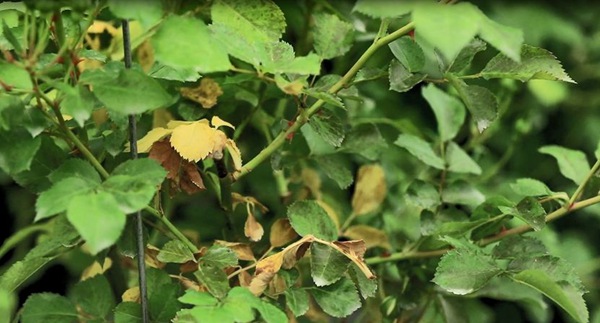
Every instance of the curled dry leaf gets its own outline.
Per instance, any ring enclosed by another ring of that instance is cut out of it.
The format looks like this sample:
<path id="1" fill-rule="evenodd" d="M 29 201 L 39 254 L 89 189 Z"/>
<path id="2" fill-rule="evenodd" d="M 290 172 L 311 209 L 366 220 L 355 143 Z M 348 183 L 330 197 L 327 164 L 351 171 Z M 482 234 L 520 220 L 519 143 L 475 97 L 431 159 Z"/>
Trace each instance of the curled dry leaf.
<path id="1" fill-rule="evenodd" d="M 257 263 L 255 272 L 249 286 L 249 290 L 256 295 L 260 295 L 267 287 L 269 283 L 280 269 L 283 263 L 284 253 L 280 252 L 266 258 L 262 260 Z"/>
<path id="2" fill-rule="evenodd" d="M 364 225 L 355 225 L 346 229 L 346 230 L 343 234 L 344 236 L 354 240 L 362 240 L 366 243 L 366 248 L 369 249 L 375 247 L 381 247 L 387 249 L 391 249 L 387 234 L 382 230 L 370 226 Z"/>
<path id="3" fill-rule="evenodd" d="M 209 109 L 216 105 L 218 97 L 222 95 L 223 91 L 217 82 L 210 78 L 203 77 L 197 87 L 184 87 L 179 90 L 182 96 L 200 104 L 204 109 Z"/>
<path id="4" fill-rule="evenodd" d="M 280 247 L 285 245 L 289 243 L 298 237 L 298 235 L 295 231 L 291 226 L 289 220 L 281 218 L 276 220 L 272 225 L 270 231 L 270 243 L 272 247 Z"/>
<path id="5" fill-rule="evenodd" d="M 264 233 L 264 230 L 262 226 L 256 219 L 253 214 L 249 211 L 248 214 L 245 224 L 244 228 L 244 232 L 245 236 L 249 238 L 252 241 L 259 241 L 262 237 Z"/>
<path id="6" fill-rule="evenodd" d="M 160 251 L 160 249 L 152 245 L 148 244 L 146 247 L 145 254 L 144 253 L 145 258 L 145 262 L 147 266 L 160 269 L 164 268 L 166 264 L 158 260 L 158 255 Z"/>
<path id="7" fill-rule="evenodd" d="M 356 186 L 352 201 L 353 213 L 357 215 L 363 215 L 377 210 L 385 198 L 387 192 L 384 169 L 380 165 L 376 164 L 365 165 L 360 168 L 357 175 Z"/>
<path id="8" fill-rule="evenodd" d="M 220 240 L 215 240 L 215 244 L 227 247 L 233 250 L 239 260 L 252 261 L 256 260 L 252 250 L 248 244 L 236 242 L 231 242 Z"/>
<path id="9" fill-rule="evenodd" d="M 310 242 L 305 242 L 301 243 L 295 243 L 289 246 L 285 250 L 283 266 L 284 269 L 289 269 L 295 266 L 298 260 L 301 259 L 309 248 L 311 244 Z M 306 236 L 305 238 L 310 236 Z M 305 239 L 299 240 L 301 241 Z"/>
<path id="10" fill-rule="evenodd" d="M 172 148 L 167 139 L 164 139 L 153 143 L 148 157 L 158 161 L 167 171 L 167 179 L 170 179 L 171 187 L 176 191 L 184 191 L 189 194 L 192 194 L 204 190 L 205 186 L 195 163 L 185 160 Z"/>
<path id="11" fill-rule="evenodd" d="M 261 203 L 255 198 L 251 196 L 243 196 L 239 194 L 234 192 L 232 195 L 232 204 L 234 208 L 241 203 L 246 203 L 247 217 L 245 224 L 244 229 L 245 236 L 249 238 L 252 241 L 259 241 L 262 237 L 264 233 L 264 230 L 262 226 L 256 219 L 254 216 L 254 211 L 257 206 L 262 214 L 268 212 L 268 208 Z"/>
<path id="12" fill-rule="evenodd" d="M 243 271 L 239 273 L 238 279 L 241 287 L 246 287 L 250 286 L 251 280 L 252 280 L 252 276 L 247 271 Z"/>
<path id="13" fill-rule="evenodd" d="M 377 277 L 373 274 L 364 261 L 364 255 L 366 251 L 366 246 L 364 241 L 360 240 L 353 240 L 351 241 L 347 241 L 341 242 L 335 241 L 330 244 L 331 246 L 341 252 L 353 262 L 354 262 L 363 273 L 368 279 L 373 279 Z"/>

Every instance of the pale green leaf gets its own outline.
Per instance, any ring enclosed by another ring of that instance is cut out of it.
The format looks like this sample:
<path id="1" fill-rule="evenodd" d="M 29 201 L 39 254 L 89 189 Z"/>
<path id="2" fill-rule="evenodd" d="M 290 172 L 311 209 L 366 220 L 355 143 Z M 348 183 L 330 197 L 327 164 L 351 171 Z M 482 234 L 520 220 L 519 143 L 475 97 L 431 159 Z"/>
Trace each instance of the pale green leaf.
<path id="1" fill-rule="evenodd" d="M 309 307 L 309 296 L 305 289 L 298 288 L 294 287 L 290 287 L 284 291 L 286 299 L 286 303 L 288 307 L 296 317 L 303 315 L 308 311 Z"/>
<path id="2" fill-rule="evenodd" d="M 387 18 L 398 17 L 409 13 L 418 3 L 422 3 L 422 0 L 391 1 L 387 0 L 358 0 L 352 10 L 374 18 Z"/>
<path id="3" fill-rule="evenodd" d="M 420 160 L 424 163 L 432 167 L 439 169 L 444 169 L 444 162 L 433 150 L 430 144 L 424 140 L 416 136 L 409 134 L 401 134 L 395 142 L 396 145 L 406 149 L 409 153 Z"/>
<path id="4" fill-rule="evenodd" d="M 590 167 L 586 155 L 580 151 L 554 145 L 550 145 L 548 146 L 543 146 L 537 150 L 541 153 L 551 155 L 557 160 L 560 173 L 567 178 L 572 180 L 576 184 L 580 184 L 586 177 L 590 170 Z"/>
<path id="5" fill-rule="evenodd" d="M 449 184 L 443 189 L 442 194 L 442 201 L 447 203 L 456 204 L 461 204 L 465 205 L 476 206 L 484 202 L 485 196 L 476 188 L 471 184 L 464 181 L 456 181 Z"/>
<path id="6" fill-rule="evenodd" d="M 201 73 L 207 73 L 225 71 L 229 70 L 231 66 L 227 53 L 218 42 L 213 39 L 207 26 L 200 20 L 192 17 L 174 16 L 169 16 L 160 26 L 158 30 L 151 39 L 156 59 L 166 65 L 175 68 L 181 68 L 185 69 L 190 68 Z"/>
<path id="7" fill-rule="evenodd" d="M 344 255 L 329 246 L 318 243 L 311 243 L 311 276 L 314 282 L 318 286 L 325 286 L 333 284 L 341 278 L 347 270 L 351 260 Z"/>
<path id="8" fill-rule="evenodd" d="M 424 67 L 425 63 L 425 57 L 424 53 L 422 49 L 413 39 L 408 36 L 404 36 L 388 44 L 388 46 L 394 55 L 399 61 L 408 71 L 412 73 L 420 71 Z"/>
<path id="9" fill-rule="evenodd" d="M 334 147 L 340 147 L 343 141 L 345 136 L 344 127 L 340 119 L 334 115 L 326 112 L 321 114 L 317 114 L 311 117 L 308 123 L 313 130 L 327 143 Z"/>
<path id="10" fill-rule="evenodd" d="M 440 199 L 439 189 L 429 182 L 425 182 L 417 179 L 410 184 L 407 189 L 406 192 L 407 201 L 421 208 L 426 209 L 433 210 L 438 207 L 441 203 L 441 197 Z"/>
<path id="11" fill-rule="evenodd" d="M 546 184 L 538 180 L 530 178 L 521 178 L 510 184 L 510 186 L 514 192 L 520 195 L 527 196 L 548 196 L 554 193 L 548 188 Z"/>
<path id="12" fill-rule="evenodd" d="M 513 272 L 518 272 L 524 270 L 534 269 L 543 271 L 554 281 L 558 283 L 565 283 L 575 288 L 582 293 L 586 292 L 586 288 L 577 274 L 573 265 L 564 259 L 547 254 L 542 254 L 539 251 L 538 254 L 529 254 L 521 253 L 520 257 L 518 257 L 510 262 L 507 269 Z"/>
<path id="13" fill-rule="evenodd" d="M 23 311 L 21 315 L 21 322 L 26 323 L 37 323 L 41 322 L 48 323 L 78 322 L 78 315 L 75 306 L 66 298 L 57 294 L 47 293 L 39 293 L 29 296 L 23 307 Z"/>
<path id="14" fill-rule="evenodd" d="M 158 0 L 135 0 L 131 1 L 109 0 L 108 5 L 112 13 L 119 18 L 139 21 L 145 29 L 149 29 L 154 24 L 158 22 L 163 17 L 163 12 L 162 1 Z"/>
<path id="15" fill-rule="evenodd" d="M 214 25 L 224 25 L 231 29 L 242 37 L 250 42 L 261 41 L 278 41 L 285 30 L 286 24 L 284 14 L 275 3 L 270 0 L 218 0 L 211 6 L 211 17 Z"/>
<path id="16" fill-rule="evenodd" d="M 86 194 L 98 186 L 87 180 L 76 177 L 69 177 L 58 182 L 49 189 L 41 193 L 36 202 L 36 216 L 34 221 L 38 221 L 42 219 L 46 218 L 67 210 L 70 203 L 75 197 Z"/>
<path id="17" fill-rule="evenodd" d="M 116 200 L 111 194 L 100 191 L 98 192 L 78 195 L 71 198 L 68 204 L 67 211 L 67 217 L 86 242 L 89 249 L 92 254 L 97 254 L 101 251 L 114 244 L 118 239 L 125 226 L 126 220 L 126 215 L 120 210 Z"/>
<path id="18" fill-rule="evenodd" d="M 18 89 L 30 91 L 33 87 L 29 73 L 25 69 L 14 64 L 9 63 L 4 61 L 0 61 L 0 79 L 6 86 L 13 87 Z"/>
<path id="19" fill-rule="evenodd" d="M 485 79 L 498 78 L 508 78 L 526 81 L 533 79 L 540 79 L 560 81 L 575 83 L 571 78 L 564 70 L 559 60 L 550 52 L 544 49 L 527 45 L 523 45 L 521 52 L 521 60 L 518 62 L 500 53 L 492 59 L 480 73 Z"/>
<path id="20" fill-rule="evenodd" d="M 480 175 L 482 171 L 480 167 L 460 146 L 453 142 L 449 142 L 446 148 L 446 153 L 445 157 L 448 165 L 448 171 L 452 172 L 461 173 L 471 173 L 476 175 Z"/>
<path id="21" fill-rule="evenodd" d="M 454 97 L 449 95 L 432 84 L 422 87 L 422 95 L 426 100 L 432 109 L 437 121 L 438 132 L 441 140 L 445 142 L 454 138 L 460 129 L 464 121 L 466 114 L 465 108 L 461 101 Z"/>
<path id="22" fill-rule="evenodd" d="M 95 99 L 93 95 L 87 87 L 80 85 L 73 88 L 69 88 L 61 104 L 61 109 L 63 113 L 72 117 L 77 122 L 80 127 L 83 127 L 85 122 L 90 118 L 94 107 Z"/>
<path id="23" fill-rule="evenodd" d="M 198 266 L 198 270 L 194 274 L 194 275 L 202 285 L 203 284 L 212 295 L 218 298 L 223 298 L 227 294 L 230 289 L 229 283 L 227 278 L 227 274 L 220 268 L 209 264 L 202 263 Z"/>
<path id="24" fill-rule="evenodd" d="M 208 249 L 201 259 L 202 262 L 212 265 L 219 268 L 223 268 L 236 266 L 238 263 L 238 259 L 235 253 L 232 249 L 222 246 L 214 245 Z"/>
<path id="25" fill-rule="evenodd" d="M 354 28 L 352 24 L 348 22 L 340 20 L 338 16 L 334 14 L 319 13 L 314 15 L 313 16 L 314 23 L 313 36 L 315 49 L 318 55 L 325 59 L 329 59 L 343 55 L 350 50 L 354 39 Z"/>
<path id="26" fill-rule="evenodd" d="M 312 288 L 310 291 L 315 300 L 326 313 L 334 317 L 345 317 L 351 314 L 361 306 L 361 301 L 355 286 L 350 279 L 344 278 L 334 284 L 320 288 Z"/>
<path id="27" fill-rule="evenodd" d="M 309 96 L 322 100 L 327 104 L 344 109 L 345 109 L 345 107 L 342 101 L 337 95 L 329 93 L 330 92 L 320 91 L 311 88 L 304 90 L 304 93 Z"/>
<path id="28" fill-rule="evenodd" d="M 287 215 L 291 225 L 300 236 L 313 235 L 318 238 L 328 241 L 333 241 L 337 239 L 338 232 L 332 219 L 322 207 L 315 200 L 305 200 L 301 201 L 297 201 L 288 207 Z"/>
<path id="29" fill-rule="evenodd" d="M 0 289 L 12 292 L 16 291 L 24 282 L 40 270 L 47 264 L 55 258 L 53 257 L 34 257 L 29 259 L 25 259 L 17 262 L 10 266 L 0 277 Z"/>
<path id="30" fill-rule="evenodd" d="M 405 92 L 411 89 L 426 78 L 426 74 L 414 74 L 409 71 L 400 61 L 396 60 L 392 60 L 389 67 L 389 77 L 390 89 L 399 92 Z"/>
<path id="31" fill-rule="evenodd" d="M 548 297 L 567 312 L 572 317 L 579 322 L 588 322 L 589 318 L 589 314 L 584 300 L 580 292 L 576 291 L 571 285 L 561 285 L 552 280 L 544 271 L 535 269 L 528 269 L 510 277 L 517 282 L 528 286 L 542 293 Z"/>
<path id="32" fill-rule="evenodd" d="M 471 293 L 481 288 L 486 284 L 494 277 L 500 274 L 503 271 L 498 266 L 491 258 L 491 257 L 476 249 L 470 248 L 460 248 L 460 247 L 445 254 L 440 261 L 437 268 L 433 282 L 449 292 L 459 295 L 463 295 Z"/>
<path id="33" fill-rule="evenodd" d="M 5 322 L 11 322 L 11 317 L 14 313 L 17 303 L 17 299 L 16 295 L 3 289 L 0 289 L 0 321 Z"/>
<path id="34" fill-rule="evenodd" d="M 447 77 L 452 85 L 457 91 L 460 97 L 470 112 L 476 124 L 479 131 L 482 132 L 497 118 L 498 103 L 496 97 L 487 89 L 483 87 L 475 85 L 468 85 L 463 81 L 448 73 Z"/>
<path id="35" fill-rule="evenodd" d="M 183 263 L 195 260 L 194 256 L 184 243 L 178 240 L 172 240 L 167 242 L 159 252 L 157 256 L 158 260 L 165 263 Z"/>
<path id="36" fill-rule="evenodd" d="M 497 49 L 503 54 L 515 62 L 521 62 L 521 50 L 523 43 L 523 31 L 519 29 L 503 25 L 500 24 L 486 17 L 482 13 L 481 25 L 479 35 L 486 41 Z"/>

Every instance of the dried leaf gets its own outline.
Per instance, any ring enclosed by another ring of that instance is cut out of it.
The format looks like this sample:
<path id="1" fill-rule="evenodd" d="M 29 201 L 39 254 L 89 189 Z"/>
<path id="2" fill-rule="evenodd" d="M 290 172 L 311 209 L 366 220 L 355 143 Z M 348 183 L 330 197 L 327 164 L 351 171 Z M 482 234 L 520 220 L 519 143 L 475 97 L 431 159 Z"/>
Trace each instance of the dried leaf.
<path id="1" fill-rule="evenodd" d="M 285 245 L 289 243 L 298 237 L 298 235 L 291 226 L 289 220 L 281 218 L 276 220 L 272 225 L 270 231 L 270 242 L 272 247 L 280 247 Z"/>
<path id="2" fill-rule="evenodd" d="M 284 252 L 280 252 L 266 258 L 262 260 L 257 263 L 255 272 L 252 280 L 249 286 L 249 290 L 256 295 L 260 295 L 267 287 L 269 283 L 280 269 L 283 263 L 284 256 Z"/>
<path id="3" fill-rule="evenodd" d="M 147 133 L 144 137 L 137 141 L 138 153 L 145 153 L 149 152 L 153 144 L 158 141 L 171 134 L 172 130 L 163 128 L 154 128 Z M 129 149 L 129 147 L 126 148 Z"/>
<path id="4" fill-rule="evenodd" d="M 313 197 L 317 200 L 321 200 L 321 183 L 322 185 L 321 179 L 317 171 L 311 168 L 302 168 L 301 178 L 304 185 L 312 197 Z"/>
<path id="5" fill-rule="evenodd" d="M 355 225 L 346 229 L 346 230 L 343 234 L 344 236 L 354 240 L 364 240 L 367 250 L 374 247 L 382 247 L 389 250 L 391 247 L 387 236 L 384 231 L 370 226 L 364 225 Z"/>
<path id="6" fill-rule="evenodd" d="M 260 212 L 263 214 L 267 213 L 269 211 L 268 208 L 261 203 L 255 198 L 251 196 L 243 196 L 239 193 L 233 192 L 232 195 L 232 200 L 233 208 L 235 208 L 238 204 L 243 203 L 249 205 L 253 208 L 258 207 Z"/>
<path id="7" fill-rule="evenodd" d="M 216 105 L 218 97 L 224 93 L 218 83 L 212 79 L 207 77 L 201 78 L 200 84 L 196 87 L 184 87 L 179 90 L 182 96 L 187 98 L 202 105 L 202 108 L 209 109 Z"/>
<path id="8" fill-rule="evenodd" d="M 233 161 L 235 170 L 237 171 L 241 170 L 242 166 L 242 162 L 241 153 L 239 149 L 233 140 L 229 139 L 228 138 L 225 144 L 228 151 Z"/>
<path id="9" fill-rule="evenodd" d="M 249 238 L 252 241 L 259 241 L 262 237 L 264 233 L 264 230 L 262 226 L 250 212 L 249 212 L 246 220 L 244 228 L 244 232 L 245 236 Z"/>
<path id="10" fill-rule="evenodd" d="M 213 116 L 211 120 L 211 123 L 213 127 L 218 128 L 222 126 L 226 126 L 234 129 L 236 128 L 230 123 L 223 120 L 217 116 Z"/>
<path id="11" fill-rule="evenodd" d="M 252 276 L 246 271 L 242 271 L 238 276 L 238 279 L 241 287 L 249 287 L 252 280 Z"/>
<path id="12" fill-rule="evenodd" d="M 179 280 L 181 284 L 184 288 L 185 290 L 190 289 L 194 290 L 199 291 L 201 290 L 200 285 L 196 282 L 189 279 L 183 276 L 172 276 L 170 277 L 174 277 Z M 196 271 L 197 269 L 197 263 L 196 265 Z"/>
<path id="13" fill-rule="evenodd" d="M 112 267 L 112 260 L 108 257 L 104 259 L 104 261 L 103 265 L 100 265 L 100 263 L 96 261 L 85 269 L 83 270 L 81 278 L 81 281 L 91 278 L 99 274 L 103 274 L 106 271 Z"/>
<path id="14" fill-rule="evenodd" d="M 150 150 L 149 157 L 158 161 L 167 171 L 167 179 L 169 179 L 173 188 L 178 191 L 182 190 L 189 194 L 193 194 L 205 189 L 204 183 L 196 166 L 195 163 L 185 160 L 172 148 L 167 139 L 163 139 L 163 140 L 155 142 Z"/>
<path id="15" fill-rule="evenodd" d="M 215 243 L 216 244 L 227 247 L 231 249 L 235 252 L 238 259 L 241 260 L 249 261 L 253 261 L 256 259 L 254 255 L 252 250 L 248 244 L 241 243 L 237 242 L 231 242 L 220 240 L 216 240 Z"/>
<path id="16" fill-rule="evenodd" d="M 122 302 L 134 302 L 139 303 L 140 301 L 140 291 L 139 286 L 135 286 L 126 290 L 122 295 L 121 298 L 122 298 Z"/>
<path id="17" fill-rule="evenodd" d="M 387 190 L 386 186 L 385 175 L 382 167 L 377 164 L 373 164 L 369 165 L 364 165 L 359 169 L 356 182 L 356 186 L 352 201 L 353 214 L 362 215 L 377 210 L 385 198 Z"/>
<path id="18" fill-rule="evenodd" d="M 330 245 L 335 248 L 339 251 L 345 254 L 350 260 L 354 262 L 368 279 L 373 279 L 377 277 L 373 274 L 364 261 L 364 255 L 366 251 L 366 246 L 363 240 L 353 240 L 341 242 L 335 241 Z"/>
<path id="19" fill-rule="evenodd" d="M 284 269 L 289 269 L 295 266 L 298 260 L 302 258 L 310 246 L 310 242 L 306 242 L 300 243 L 297 242 L 292 245 L 286 247 L 285 252 L 283 266 Z M 311 237 L 307 236 L 303 238 Z M 306 239 L 302 239 L 301 241 Z"/>
<path id="20" fill-rule="evenodd" d="M 160 251 L 161 250 L 152 245 L 148 244 L 146 247 L 145 254 L 144 253 L 145 258 L 144 258 L 146 265 L 150 266 L 151 267 L 160 269 L 164 268 L 166 264 L 158 260 L 157 257 Z"/>

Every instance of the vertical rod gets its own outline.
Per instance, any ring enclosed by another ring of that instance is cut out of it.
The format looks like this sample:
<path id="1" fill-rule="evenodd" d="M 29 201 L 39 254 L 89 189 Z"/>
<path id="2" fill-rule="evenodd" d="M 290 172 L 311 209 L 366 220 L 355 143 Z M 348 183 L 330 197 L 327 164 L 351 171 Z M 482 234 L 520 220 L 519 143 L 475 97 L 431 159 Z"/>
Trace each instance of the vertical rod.
<path id="1" fill-rule="evenodd" d="M 149 322 L 146 276 L 145 261 L 145 246 L 143 234 L 143 227 L 141 210 L 135 214 L 136 226 L 137 258 L 139 278 L 140 295 L 142 314 L 142 322 L 146 323 Z M 131 44 L 129 24 L 125 18 L 122 22 L 124 55 L 124 62 L 127 69 L 131 68 L 132 62 Z M 131 157 L 133 159 L 138 159 L 137 142 L 137 131 L 136 118 L 133 114 L 128 116 L 129 128 L 129 137 Z"/>

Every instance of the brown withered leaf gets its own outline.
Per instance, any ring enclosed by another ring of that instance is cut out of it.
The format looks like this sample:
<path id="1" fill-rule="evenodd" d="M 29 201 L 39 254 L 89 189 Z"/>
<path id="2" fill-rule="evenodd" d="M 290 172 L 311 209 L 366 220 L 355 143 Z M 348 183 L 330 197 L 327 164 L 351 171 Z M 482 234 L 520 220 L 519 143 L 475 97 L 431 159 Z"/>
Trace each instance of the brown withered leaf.
<path id="1" fill-rule="evenodd" d="M 205 189 L 204 183 L 196 166 L 195 163 L 185 160 L 171 147 L 168 137 L 153 143 L 149 153 L 149 157 L 158 161 L 167 171 L 167 177 L 170 181 L 172 188 L 177 191 L 184 191 L 190 195 Z"/>
<path id="2" fill-rule="evenodd" d="M 152 245 L 148 244 L 146 248 L 144 256 L 145 256 L 145 261 L 146 265 L 151 267 L 160 269 L 164 268 L 166 264 L 161 262 L 157 259 L 158 254 L 160 251 L 160 249 Z"/>
<path id="3" fill-rule="evenodd" d="M 360 240 L 352 240 L 341 242 L 335 241 L 330 244 L 331 246 L 341 252 L 359 267 L 359 268 L 368 279 L 373 279 L 377 277 L 373 274 L 364 261 L 364 255 L 366 251 L 366 245 L 364 241 Z"/>
<path id="4" fill-rule="evenodd" d="M 184 263 L 179 266 L 181 274 L 182 273 L 189 273 L 194 272 L 198 270 L 198 263 L 193 261 L 189 261 Z"/>
<path id="5" fill-rule="evenodd" d="M 220 240 L 215 240 L 215 244 L 227 247 L 233 250 L 239 260 L 252 261 L 256 260 L 252 250 L 248 244 L 236 242 L 231 242 Z"/>
<path id="6" fill-rule="evenodd" d="M 285 245 L 289 243 L 298 237 L 298 235 L 293 228 L 292 228 L 288 219 L 280 218 L 275 221 L 272 225 L 270 231 L 270 242 L 272 247 L 280 247 Z"/>
<path id="7" fill-rule="evenodd" d="M 204 76 L 201 80 L 198 86 L 194 87 L 184 87 L 180 89 L 180 93 L 185 97 L 191 100 L 200 104 L 203 108 L 208 109 L 212 108 L 217 102 L 218 97 L 222 95 L 223 91 L 217 82 L 210 78 Z"/>
<path id="8" fill-rule="evenodd" d="M 244 226 L 244 232 L 245 236 L 249 238 L 252 241 L 259 241 L 262 237 L 264 233 L 264 230 L 261 224 L 259 223 L 251 212 L 249 212 Z"/>
<path id="9" fill-rule="evenodd" d="M 289 269 L 295 266 L 298 260 L 302 258 L 310 246 L 310 242 L 305 242 L 301 243 L 295 243 L 287 247 L 286 246 L 283 265 L 283 269 Z"/>
<path id="10" fill-rule="evenodd" d="M 357 175 L 356 186 L 352 201 L 353 214 L 357 215 L 363 215 L 377 210 L 385 198 L 387 190 L 384 170 L 380 165 L 374 164 L 361 166 Z"/>
<path id="11" fill-rule="evenodd" d="M 185 290 L 190 289 L 197 291 L 200 291 L 200 286 L 198 283 L 183 276 L 179 275 L 180 276 L 172 276 L 170 277 L 174 277 L 180 281 L 180 283 Z"/>
<path id="12" fill-rule="evenodd" d="M 238 278 L 240 286 L 244 287 L 248 287 L 250 285 L 252 278 L 252 276 L 246 271 L 242 271 L 238 276 Z"/>
<path id="13" fill-rule="evenodd" d="M 267 287 L 269 283 L 280 269 L 283 263 L 284 252 L 280 252 L 266 258 L 262 260 L 257 263 L 255 272 L 249 286 L 249 290 L 256 295 L 260 295 Z"/>
<path id="14" fill-rule="evenodd" d="M 366 243 L 366 248 L 369 249 L 375 247 L 381 247 L 387 249 L 391 249 L 387 234 L 382 230 L 370 226 L 364 225 L 356 225 L 348 227 L 343 234 L 344 236 L 354 240 L 362 240 Z"/>
<path id="15" fill-rule="evenodd" d="M 286 288 L 286 284 L 284 279 L 280 275 L 276 274 L 273 280 L 269 283 L 268 288 L 265 292 L 268 296 L 275 298 L 279 295 L 285 292 Z"/>

